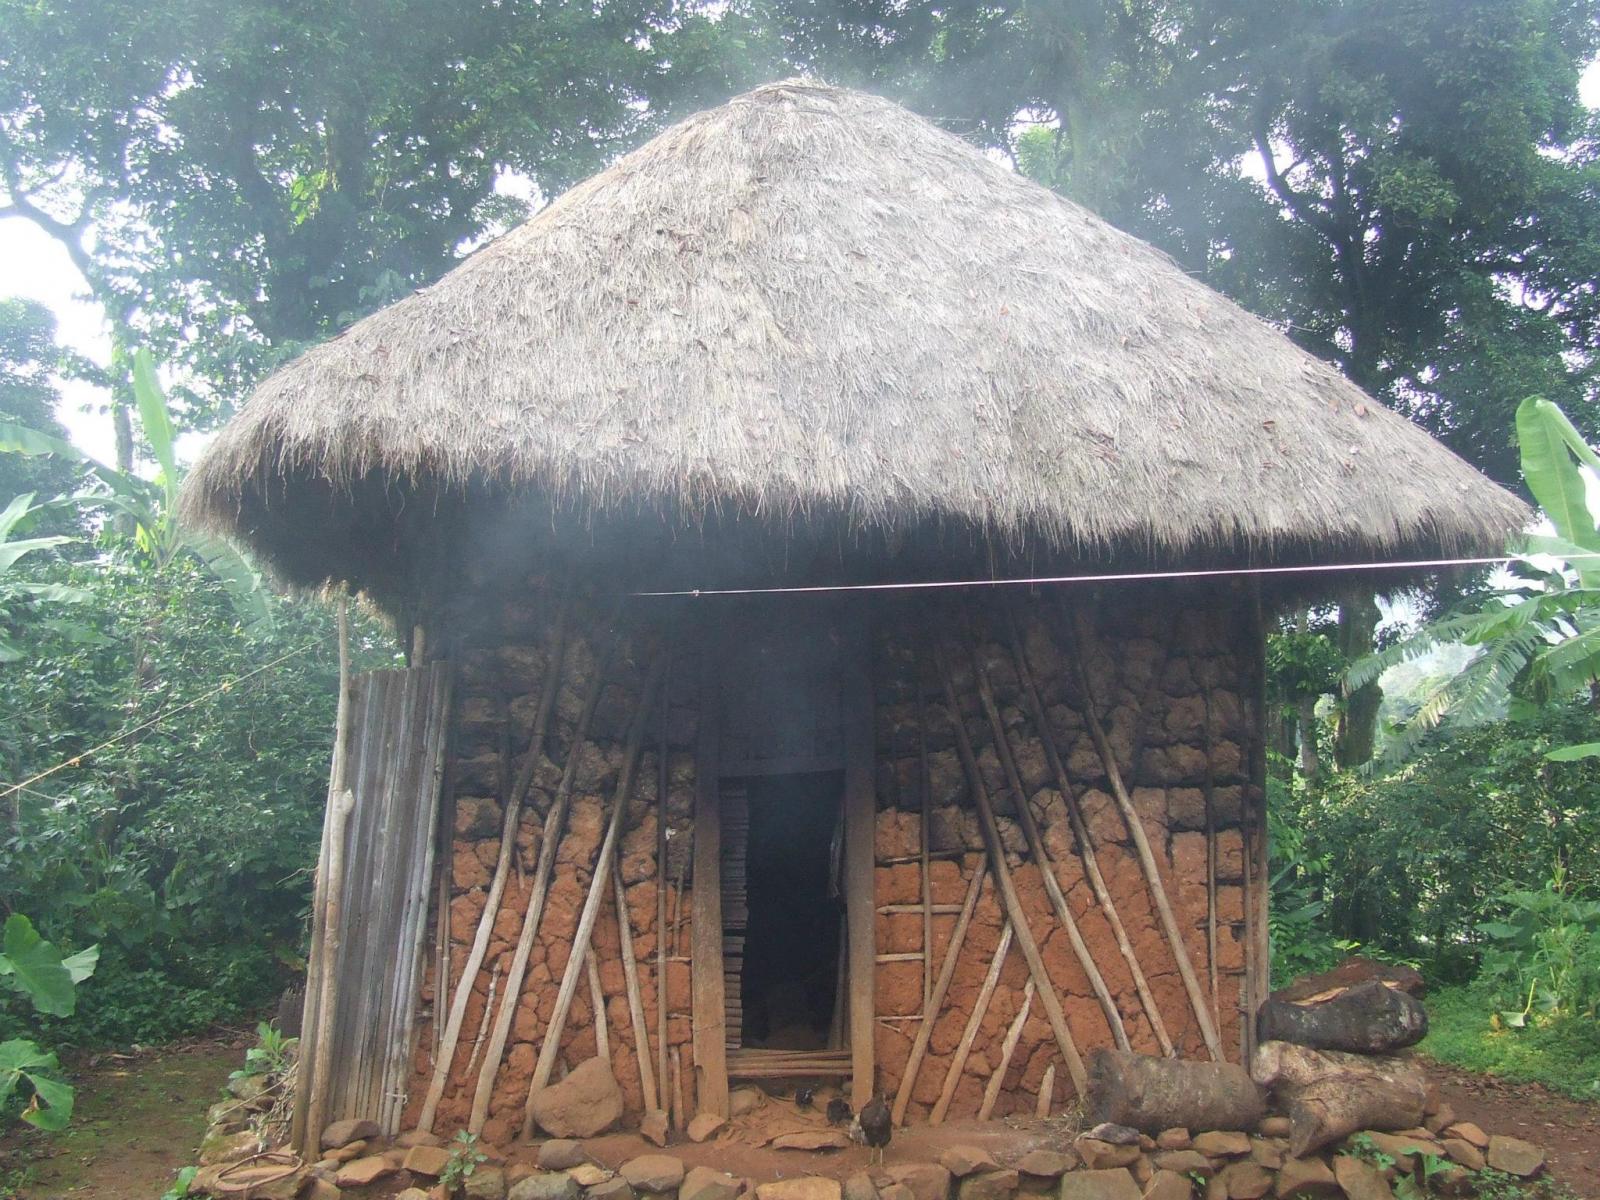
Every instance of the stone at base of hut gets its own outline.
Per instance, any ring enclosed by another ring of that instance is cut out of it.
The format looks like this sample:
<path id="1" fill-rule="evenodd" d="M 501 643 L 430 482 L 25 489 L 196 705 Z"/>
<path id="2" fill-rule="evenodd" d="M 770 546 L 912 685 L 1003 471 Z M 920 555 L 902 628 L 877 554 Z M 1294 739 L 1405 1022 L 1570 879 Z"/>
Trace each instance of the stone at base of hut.
<path id="1" fill-rule="evenodd" d="M 663 1193 L 673 1191 L 681 1185 L 685 1176 L 685 1167 L 681 1160 L 673 1156 L 654 1154 L 637 1156 L 621 1165 L 619 1175 L 636 1190 L 649 1193 Z"/>
<path id="2" fill-rule="evenodd" d="M 751 1087 L 734 1088 L 729 1095 L 729 1109 L 731 1117 L 735 1118 L 745 1115 L 761 1106 L 765 1100 L 764 1094 L 758 1089 Z"/>
<path id="3" fill-rule="evenodd" d="M 1393 1192 L 1388 1180 L 1375 1166 L 1352 1155 L 1340 1154 L 1334 1157 L 1332 1164 L 1336 1179 L 1349 1200 L 1392 1200 Z"/>
<path id="4" fill-rule="evenodd" d="M 812 1176 L 759 1184 L 755 1190 L 756 1200 L 841 1200 L 842 1190 L 839 1181 L 820 1177 Z"/>
<path id="5" fill-rule="evenodd" d="M 1198 1176 L 1202 1178 L 1209 1178 L 1215 1173 L 1216 1168 L 1211 1159 L 1196 1149 L 1157 1152 L 1151 1160 L 1155 1169 L 1173 1172 L 1188 1176 Z"/>
<path id="6" fill-rule="evenodd" d="M 402 1163 L 403 1168 L 417 1174 L 436 1178 L 443 1174 L 450 1160 L 450 1152 L 443 1147 L 423 1146 L 413 1146 L 406 1150 Z"/>
<path id="7" fill-rule="evenodd" d="M 394 1145 L 399 1148 L 406 1149 L 416 1146 L 426 1146 L 437 1147 L 445 1145 L 445 1139 L 429 1131 L 414 1129 L 400 1133 L 394 1140 Z"/>
<path id="8" fill-rule="evenodd" d="M 1488 1140 L 1486 1159 L 1489 1166 L 1497 1170 L 1525 1178 L 1534 1176 L 1542 1169 L 1545 1159 L 1543 1151 L 1530 1143 L 1518 1138 L 1492 1134 Z"/>
<path id="9" fill-rule="evenodd" d="M 1247 1134 L 1235 1131 L 1209 1131 L 1196 1135 L 1192 1140 L 1192 1149 L 1209 1157 L 1241 1157 L 1251 1152 L 1252 1144 Z"/>
<path id="10" fill-rule="evenodd" d="M 1156 1170 L 1143 1192 L 1143 1200 L 1191 1200 L 1193 1189 L 1193 1183 L 1187 1176 L 1170 1171 Z"/>
<path id="11" fill-rule="evenodd" d="M 385 1155 L 371 1155 L 349 1161 L 340 1167 L 334 1181 L 340 1188 L 366 1186 L 387 1175 L 392 1174 L 399 1168 Z"/>
<path id="12" fill-rule="evenodd" d="M 906 1188 L 911 1194 L 913 1200 L 947 1200 L 952 1179 L 948 1170 L 940 1165 L 932 1163 L 896 1164 L 887 1168 L 887 1174 L 893 1182 Z"/>
<path id="13" fill-rule="evenodd" d="M 554 1138 L 545 1142 L 540 1146 L 536 1161 L 539 1168 L 545 1171 L 565 1171 L 590 1161 L 580 1141 L 566 1138 Z"/>
<path id="14" fill-rule="evenodd" d="M 1073 1168 L 1076 1163 L 1075 1158 L 1068 1154 L 1046 1149 L 1037 1149 L 1028 1153 L 1016 1164 L 1016 1168 L 1024 1175 L 1048 1179 L 1058 1178 Z"/>
<path id="15" fill-rule="evenodd" d="M 640 1123 L 639 1132 L 644 1138 L 660 1148 L 667 1144 L 669 1131 L 669 1118 L 665 1111 L 658 1109 L 645 1111 Z"/>
<path id="16" fill-rule="evenodd" d="M 1299 1158 L 1291 1157 L 1286 1159 L 1278 1174 L 1273 1193 L 1282 1200 L 1289 1200 L 1293 1197 L 1309 1197 L 1332 1196 L 1339 1194 L 1340 1189 L 1332 1169 L 1321 1158 Z"/>
<path id="17" fill-rule="evenodd" d="M 1160 1132 L 1156 1137 L 1156 1144 L 1159 1149 L 1168 1150 L 1180 1150 L 1192 1148 L 1192 1140 L 1189 1130 L 1181 1127 L 1174 1127 Z"/>
<path id="18" fill-rule="evenodd" d="M 712 1137 L 726 1125 L 726 1121 L 720 1115 L 709 1112 L 698 1113 L 689 1123 L 686 1132 L 692 1142 L 703 1143 Z"/>
<path id="19" fill-rule="evenodd" d="M 620 1176 L 614 1176 L 609 1180 L 590 1188 L 587 1194 L 588 1200 L 635 1200 L 636 1194 L 631 1185 Z"/>
<path id="20" fill-rule="evenodd" d="M 774 1149 L 787 1149 L 808 1151 L 837 1150 L 847 1148 L 850 1143 L 848 1135 L 841 1130 L 809 1130 L 782 1134 L 772 1139 L 769 1144 Z"/>
<path id="21" fill-rule="evenodd" d="M 1258 1124 L 1257 1131 L 1262 1137 L 1279 1137 L 1286 1138 L 1290 1136 L 1292 1124 L 1288 1116 L 1276 1115 L 1264 1117 Z"/>
<path id="22" fill-rule="evenodd" d="M 979 1148 L 968 1145 L 957 1145 L 948 1148 L 940 1156 L 940 1164 L 958 1179 L 980 1172 L 994 1171 L 998 1169 L 998 1165 L 990 1154 Z"/>
<path id="23" fill-rule="evenodd" d="M 507 1200 L 507 1182 L 504 1170 L 497 1166 L 480 1164 L 466 1180 L 463 1185 L 463 1194 L 466 1200 Z"/>
<path id="24" fill-rule="evenodd" d="M 304 1167 L 287 1174 L 281 1174 L 283 1167 L 276 1164 L 264 1164 L 256 1168 L 246 1168 L 241 1172 L 232 1163 L 218 1163 L 203 1168 L 197 1172 L 190 1184 L 190 1194 L 221 1197 L 234 1197 L 240 1194 L 239 1185 L 251 1179 L 259 1178 L 266 1181 L 254 1184 L 250 1192 L 254 1200 L 294 1200 L 304 1185 L 309 1173 Z"/>
<path id="25" fill-rule="evenodd" d="M 252 1131 L 245 1130 L 235 1133 L 213 1133 L 207 1136 L 201 1146 L 198 1157 L 201 1165 L 217 1165 L 235 1162 L 259 1152 L 261 1147 L 259 1137 Z"/>
<path id="26" fill-rule="evenodd" d="M 1480 1150 L 1486 1150 L 1489 1143 L 1488 1135 L 1478 1126 L 1471 1122 L 1457 1122 L 1442 1131 L 1446 1137 L 1458 1138 L 1469 1143 Z"/>
<path id="27" fill-rule="evenodd" d="M 581 1190 L 578 1184 L 565 1172 L 540 1172 L 522 1179 L 510 1187 L 507 1200 L 578 1200 Z"/>
<path id="28" fill-rule="evenodd" d="M 301 1200 L 341 1200 L 341 1191 L 333 1182 L 312 1175 L 301 1196 Z M 406 1189 L 417 1194 L 410 1200 L 427 1200 L 426 1194 L 419 1189 Z M 407 1200 L 406 1191 L 397 1195 L 396 1200 Z"/>
<path id="29" fill-rule="evenodd" d="M 623 1111 L 623 1096 L 608 1063 L 599 1057 L 592 1057 L 579 1064 L 560 1082 L 546 1086 L 531 1099 L 530 1110 L 539 1127 L 555 1137 L 567 1138 L 591 1137 L 607 1129 L 619 1119 Z"/>
<path id="30" fill-rule="evenodd" d="M 1275 1180 L 1272 1172 L 1254 1162 L 1242 1161 L 1230 1164 L 1221 1171 L 1213 1181 L 1228 1200 L 1259 1200 L 1272 1190 Z"/>
<path id="31" fill-rule="evenodd" d="M 395 1196 L 393 1200 L 432 1200 L 430 1192 L 424 1190 L 416 1187 L 410 1187 L 402 1191 Z"/>
<path id="32" fill-rule="evenodd" d="M 321 1149 L 328 1150 L 340 1148 L 354 1141 L 370 1139 L 379 1136 L 381 1131 L 377 1123 L 369 1119 L 352 1118 L 334 1122 L 325 1127 L 322 1132 L 320 1143 Z"/>
<path id="33" fill-rule="evenodd" d="M 567 1170 L 566 1174 L 571 1178 L 582 1188 L 590 1188 L 610 1180 L 616 1173 L 596 1164 L 586 1162 Z"/>
<path id="34" fill-rule="evenodd" d="M 703 1166 L 696 1166 L 687 1172 L 678 1192 L 678 1200 L 735 1200 L 740 1190 L 740 1181 L 729 1174 Z"/>
<path id="35" fill-rule="evenodd" d="M 1074 1143 L 1074 1148 L 1090 1171 L 1097 1171 L 1129 1167 L 1139 1159 L 1141 1150 L 1137 1142 L 1120 1145 L 1082 1134 Z"/>
<path id="36" fill-rule="evenodd" d="M 1142 1193 L 1129 1171 L 1120 1168 L 1116 1169 L 1074 1171 L 1063 1176 L 1060 1183 L 1059 1200 L 1142 1200 Z"/>
<path id="37" fill-rule="evenodd" d="M 1019 1183 L 1019 1174 L 1015 1169 L 984 1171 L 970 1174 L 960 1180 L 957 1190 L 957 1200 L 1010 1200 Z"/>
<path id="38" fill-rule="evenodd" d="M 844 1179 L 842 1186 L 842 1200 L 880 1200 L 879 1192 L 870 1175 L 865 1172 L 857 1172 Z"/>

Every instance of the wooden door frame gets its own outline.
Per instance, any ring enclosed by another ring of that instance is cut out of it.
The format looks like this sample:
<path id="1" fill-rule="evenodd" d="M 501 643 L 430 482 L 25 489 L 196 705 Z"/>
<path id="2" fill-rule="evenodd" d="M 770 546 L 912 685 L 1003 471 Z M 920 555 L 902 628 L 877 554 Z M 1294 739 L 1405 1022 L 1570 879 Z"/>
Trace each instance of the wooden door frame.
<path id="1" fill-rule="evenodd" d="M 854 606 L 841 617 L 845 641 L 841 679 L 844 726 L 844 881 L 846 896 L 846 933 L 852 1106 L 858 1109 L 872 1097 L 875 1077 L 875 1005 L 876 931 L 874 835 L 876 823 L 874 702 L 870 669 L 870 626 L 865 606 Z M 714 625 L 708 619 L 695 642 L 700 663 L 694 819 L 691 965 L 696 1111 L 729 1116 L 721 884 L 720 645 Z"/>

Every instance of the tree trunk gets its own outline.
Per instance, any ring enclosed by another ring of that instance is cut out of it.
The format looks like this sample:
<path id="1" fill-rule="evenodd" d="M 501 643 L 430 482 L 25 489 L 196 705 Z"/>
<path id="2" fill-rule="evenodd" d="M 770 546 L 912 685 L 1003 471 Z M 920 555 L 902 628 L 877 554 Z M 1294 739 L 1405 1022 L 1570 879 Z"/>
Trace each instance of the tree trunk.
<path id="1" fill-rule="evenodd" d="M 1299 765 L 1302 775 L 1309 780 L 1314 780 L 1319 776 L 1321 768 L 1315 713 L 1318 696 L 1301 697 L 1296 704 L 1296 719 L 1299 748 Z"/>
<path id="2" fill-rule="evenodd" d="M 1340 694 L 1342 703 L 1335 734 L 1334 755 L 1337 767 L 1347 770 L 1359 767 L 1371 760 L 1374 752 L 1378 713 L 1383 696 L 1381 688 L 1375 680 L 1359 688 L 1351 689 L 1341 683 Z M 1348 663 L 1372 653 L 1374 646 L 1374 636 L 1381 617 L 1374 594 L 1367 588 L 1357 588 L 1345 593 L 1340 602 L 1337 636 L 1338 649 Z"/>
<path id="3" fill-rule="evenodd" d="M 1405 992 L 1372 978 L 1346 987 L 1337 987 L 1303 999 L 1291 999 L 1281 992 L 1272 994 L 1258 1012 L 1258 1035 L 1261 1042 L 1282 1041 L 1319 1049 L 1378 1055 L 1411 1046 L 1425 1036 L 1428 1026 L 1427 1014 L 1420 1002 Z"/>
<path id="4" fill-rule="evenodd" d="M 1427 1096 L 1426 1076 L 1412 1060 L 1316 1050 L 1280 1041 L 1264 1042 L 1255 1053 L 1251 1073 L 1256 1083 L 1271 1089 L 1291 1120 L 1290 1152 L 1300 1158 L 1351 1133 L 1364 1129 L 1401 1130 L 1421 1125 Z"/>
<path id="5" fill-rule="evenodd" d="M 1254 1131 L 1265 1112 L 1265 1096 L 1243 1067 L 1233 1064 L 1159 1058 L 1102 1048 L 1093 1056 L 1087 1104 L 1093 1121 L 1124 1125 L 1152 1134 L 1171 1128 Z"/>

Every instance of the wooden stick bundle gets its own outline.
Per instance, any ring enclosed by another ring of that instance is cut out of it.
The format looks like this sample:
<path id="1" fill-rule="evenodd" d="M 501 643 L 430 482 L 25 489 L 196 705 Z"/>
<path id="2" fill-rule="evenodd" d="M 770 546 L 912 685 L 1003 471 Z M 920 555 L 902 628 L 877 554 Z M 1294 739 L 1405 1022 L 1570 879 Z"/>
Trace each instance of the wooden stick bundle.
<path id="1" fill-rule="evenodd" d="M 1076 648 L 1074 659 L 1084 700 L 1084 716 L 1107 775 L 1113 797 L 1123 817 L 1136 850 L 1153 902 L 1208 1051 L 1213 1061 L 1224 1061 L 1219 1038 L 1175 917 L 1140 817 L 1133 805 L 1115 756 L 1098 715 L 1097 703 L 1084 659 L 1093 637 L 1083 608 L 1075 608 L 1073 612 Z"/>
<path id="2" fill-rule="evenodd" d="M 943 1123 L 979 1028 L 986 1014 L 1014 936 L 1014 927 L 1008 920 L 1003 926 L 999 943 L 960 1040 L 953 1054 L 943 1086 L 930 1115 L 929 1123 L 935 1125 Z"/>
<path id="3" fill-rule="evenodd" d="M 558 609 L 543 688 L 533 724 L 527 761 L 505 806 L 499 854 L 483 910 L 453 998 L 433 1074 L 417 1127 L 430 1133 L 453 1063 L 473 986 L 484 961 L 510 873 L 522 802 L 530 785 L 543 747 L 548 723 L 553 709 L 565 652 L 567 608 L 565 600 Z M 514 1009 L 521 983 L 520 976 L 509 982 L 503 1008 Z"/>
<path id="4" fill-rule="evenodd" d="M 1022 829 L 1032 858 L 1039 870 L 1048 897 L 1104 1014 L 1116 1045 L 1122 1049 L 1129 1049 L 1128 1037 L 1117 1006 L 1069 908 L 1042 840 L 1015 762 L 1007 733 L 999 712 L 988 673 L 978 652 L 971 655 L 981 704 L 989 722 L 998 758 L 1014 798 L 1018 822 Z"/>
<path id="5" fill-rule="evenodd" d="M 943 647 L 935 641 L 934 652 L 956 740 L 956 746 L 976 802 L 981 828 L 999 893 L 1019 947 L 1037 984 L 1041 1002 L 1078 1094 L 1083 1095 L 1087 1085 L 1087 1071 L 1068 1027 L 1055 989 L 1046 969 L 1012 882 L 983 776 L 978 767 L 972 745 L 961 717 L 959 704 Z"/>
<path id="6" fill-rule="evenodd" d="M 990 1119 L 1030 1010 L 1034 991 L 1034 983 L 1030 977 L 1025 987 L 1023 999 L 1003 1042 L 1000 1060 L 990 1077 L 978 1115 L 980 1122 Z"/>
<path id="7" fill-rule="evenodd" d="M 1110 926 L 1120 954 L 1128 967 L 1144 1010 L 1163 1054 L 1171 1058 L 1175 1050 L 1147 980 L 1099 867 L 1097 854 L 1038 692 L 1024 642 L 1014 613 L 1008 610 L 1009 639 L 1028 717 L 1039 733 L 1046 758 L 1061 794 L 1086 877 Z"/>
<path id="8" fill-rule="evenodd" d="M 561 1036 L 582 968 L 582 957 L 588 952 L 601 901 L 606 891 L 620 833 L 629 804 L 633 781 L 656 692 L 665 674 L 668 655 L 664 649 L 657 652 L 629 727 L 615 791 L 612 814 L 599 852 L 589 890 L 572 943 L 569 960 L 557 993 L 554 1010 L 543 1040 L 525 1104 L 522 1128 L 524 1137 L 531 1135 L 534 1121 L 533 1107 L 538 1093 L 548 1084 L 559 1049 Z"/>
<path id="9" fill-rule="evenodd" d="M 903 1124 L 908 1105 L 932 1034 L 933 1027 L 954 975 L 972 916 L 977 905 L 985 878 L 985 867 L 980 864 L 974 871 L 961 911 L 951 937 L 930 1001 L 916 1035 L 892 1109 L 892 1121 L 897 1126 Z"/>

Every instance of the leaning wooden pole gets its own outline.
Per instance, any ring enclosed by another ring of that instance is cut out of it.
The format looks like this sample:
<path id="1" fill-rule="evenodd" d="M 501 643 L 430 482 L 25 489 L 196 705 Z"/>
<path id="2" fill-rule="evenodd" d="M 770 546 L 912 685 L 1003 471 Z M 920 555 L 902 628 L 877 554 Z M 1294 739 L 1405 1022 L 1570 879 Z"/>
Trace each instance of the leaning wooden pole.
<path id="1" fill-rule="evenodd" d="M 1223 1061 L 1224 1057 L 1217 1032 L 1164 886 L 1142 822 L 1123 780 L 1121 770 L 1098 715 L 1097 702 L 1084 658 L 1093 639 L 1083 609 L 1075 607 L 1073 611 L 1075 642 L 1074 659 L 1084 700 L 1084 716 L 1111 787 L 1113 797 L 1128 828 L 1153 901 L 1207 1049 L 1214 1061 Z"/>
<path id="2" fill-rule="evenodd" d="M 979 1028 L 985 1018 L 1014 936 L 1015 926 L 1008 920 L 1003 927 L 998 945 L 961 1037 L 953 1054 L 939 1095 L 930 1114 L 929 1123 L 933 1125 L 943 1124 Z"/>
<path id="3" fill-rule="evenodd" d="M 1021 1036 L 1022 1031 L 1030 1012 L 1035 988 L 1031 977 L 1025 986 L 1023 999 L 1002 1044 L 1000 1060 L 995 1067 L 987 1084 L 978 1115 L 979 1121 L 986 1121 L 990 1119 Z"/>
<path id="4" fill-rule="evenodd" d="M 974 795 L 990 863 L 1004 907 L 1014 929 L 1014 936 L 1038 988 L 1041 1002 L 1079 1096 L 1085 1096 L 1088 1082 L 1086 1069 L 1069 1029 L 1057 994 L 1046 969 L 1012 881 L 984 780 L 963 721 L 947 659 L 941 644 L 935 640 L 934 653 L 948 708 L 957 749 Z"/>
<path id="5" fill-rule="evenodd" d="M 496 1016 L 489 1051 L 476 1085 L 467 1131 L 478 1134 L 487 1118 L 493 1086 L 505 1049 L 542 912 L 579 765 L 593 715 L 603 690 L 604 680 L 617 644 L 617 637 L 613 634 L 604 654 L 598 657 L 568 752 L 563 774 L 542 828 L 539 860 L 529 891 L 529 900 L 512 960 L 505 1000 Z"/>
<path id="6" fill-rule="evenodd" d="M 1044 709 L 1015 614 L 1007 609 L 1008 635 L 1027 716 L 1039 733 L 1042 746 L 1063 801 L 1085 875 L 1112 932 L 1120 954 L 1129 970 L 1142 1005 L 1163 1054 L 1168 1057 L 1175 1056 L 1175 1050 L 1146 977 L 1099 866 L 1097 853 Z"/>
<path id="7" fill-rule="evenodd" d="M 341 594 L 337 610 L 338 679 L 335 730 L 330 766 L 330 779 L 314 889 L 312 934 L 306 992 L 303 1002 L 302 1064 L 292 1110 L 290 1144 L 315 1155 L 319 1150 L 320 1128 L 313 1131 L 308 1141 L 309 1101 L 314 1080 L 312 1061 L 325 1031 L 319 1020 L 321 990 L 326 971 L 325 944 L 329 866 L 338 798 L 342 795 L 349 722 L 351 674 L 348 622 L 348 596 Z"/>
<path id="8" fill-rule="evenodd" d="M 618 864 L 614 864 L 612 876 L 627 1000 L 639 1068 L 643 1106 L 646 1111 L 656 1109 L 658 1104 L 648 1031 L 645 1020 L 625 887 Z"/>
<path id="9" fill-rule="evenodd" d="M 336 966 L 342 942 L 342 893 L 345 859 L 345 830 L 356 800 L 353 793 L 345 789 L 335 801 L 329 862 L 326 922 L 322 946 L 326 960 L 321 976 L 317 1009 L 319 1035 L 312 1064 L 306 1122 L 302 1144 L 306 1156 L 317 1152 L 331 1089 L 334 1045 L 331 1035 L 339 997 L 339 984 Z"/>
<path id="10" fill-rule="evenodd" d="M 892 1109 L 892 1121 L 897 1126 L 903 1124 L 908 1105 L 933 1031 L 933 1027 L 955 973 L 970 922 L 978 902 L 985 876 L 985 867 L 981 863 L 975 869 L 928 1005 L 920 1022 Z"/>
<path id="11" fill-rule="evenodd" d="M 537 767 L 554 705 L 565 654 L 567 604 L 564 598 L 558 611 L 543 687 L 530 734 L 529 751 L 523 768 L 506 802 L 501 839 L 495 870 L 475 934 L 455 990 L 417 1128 L 430 1133 L 454 1061 L 473 988 L 487 951 L 511 871 L 522 803 Z M 506 1005 L 515 1006 L 516 989 L 508 987 Z M 482 1022 L 488 1022 L 490 1013 L 486 1006 Z"/>
<path id="12" fill-rule="evenodd" d="M 606 891 L 637 768 L 655 696 L 666 670 L 667 652 L 663 649 L 657 651 L 627 734 L 623 758 L 615 789 L 615 797 L 611 817 L 598 855 L 586 900 L 570 947 L 569 956 L 531 1081 L 525 1106 L 522 1128 L 524 1138 L 531 1134 L 534 1122 L 533 1106 L 539 1092 L 550 1082 L 570 1006 L 583 970 L 583 958 L 588 952 L 598 912 Z"/>
<path id="13" fill-rule="evenodd" d="M 1048 898 L 1099 1003 L 1118 1049 L 1131 1049 L 1120 1012 L 1070 910 L 1041 837 L 1016 765 L 1010 742 L 995 699 L 990 678 L 978 652 L 971 656 L 981 704 L 985 712 L 1004 775 L 1015 799 L 1016 814 L 1032 858 L 1040 873 Z"/>

